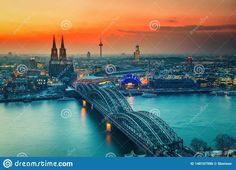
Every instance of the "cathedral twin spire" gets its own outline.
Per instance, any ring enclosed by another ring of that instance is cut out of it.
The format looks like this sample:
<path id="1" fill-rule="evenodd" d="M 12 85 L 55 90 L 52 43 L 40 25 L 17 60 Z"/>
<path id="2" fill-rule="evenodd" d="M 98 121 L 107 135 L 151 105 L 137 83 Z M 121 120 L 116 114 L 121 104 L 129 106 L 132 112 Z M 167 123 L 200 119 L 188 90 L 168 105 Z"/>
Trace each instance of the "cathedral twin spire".
<path id="1" fill-rule="evenodd" d="M 65 61 L 67 60 L 66 51 L 64 43 L 64 39 L 62 34 L 61 45 L 59 52 L 59 59 L 58 56 L 58 51 L 56 47 L 56 44 L 55 35 L 53 35 L 53 43 L 51 51 L 51 60 L 55 60 L 54 61 L 56 60 Z"/>

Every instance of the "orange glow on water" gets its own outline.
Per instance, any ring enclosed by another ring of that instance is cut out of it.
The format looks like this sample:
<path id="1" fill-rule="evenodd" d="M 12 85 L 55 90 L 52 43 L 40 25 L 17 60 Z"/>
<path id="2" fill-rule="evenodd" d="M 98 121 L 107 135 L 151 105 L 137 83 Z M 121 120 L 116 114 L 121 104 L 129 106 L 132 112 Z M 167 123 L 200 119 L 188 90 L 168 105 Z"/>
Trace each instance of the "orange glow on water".
<path id="1" fill-rule="evenodd" d="M 132 96 L 128 96 L 127 99 L 129 103 L 133 103 L 134 101 L 134 97 Z"/>
<path id="2" fill-rule="evenodd" d="M 111 135 L 112 134 L 108 133 L 106 135 L 106 141 L 109 145 L 111 141 Z"/>
<path id="3" fill-rule="evenodd" d="M 81 112 L 81 116 L 82 120 L 85 120 L 86 116 L 86 108 L 82 107 Z"/>

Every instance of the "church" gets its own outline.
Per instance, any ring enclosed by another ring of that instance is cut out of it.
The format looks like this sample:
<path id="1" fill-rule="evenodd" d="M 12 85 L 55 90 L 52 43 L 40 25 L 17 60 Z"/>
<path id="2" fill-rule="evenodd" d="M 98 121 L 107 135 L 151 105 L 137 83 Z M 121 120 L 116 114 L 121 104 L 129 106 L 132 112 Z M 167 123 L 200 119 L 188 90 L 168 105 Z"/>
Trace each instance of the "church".
<path id="1" fill-rule="evenodd" d="M 58 55 L 58 51 L 56 45 L 55 34 L 53 37 L 53 43 L 51 51 L 51 57 L 49 63 L 49 75 L 52 77 L 58 78 L 59 79 L 65 76 L 70 76 L 73 72 L 74 74 L 73 62 L 72 60 L 68 60 L 67 57 L 66 50 L 65 48 L 63 36 L 62 35 L 61 42 L 61 46 L 59 50 L 59 57 Z"/>

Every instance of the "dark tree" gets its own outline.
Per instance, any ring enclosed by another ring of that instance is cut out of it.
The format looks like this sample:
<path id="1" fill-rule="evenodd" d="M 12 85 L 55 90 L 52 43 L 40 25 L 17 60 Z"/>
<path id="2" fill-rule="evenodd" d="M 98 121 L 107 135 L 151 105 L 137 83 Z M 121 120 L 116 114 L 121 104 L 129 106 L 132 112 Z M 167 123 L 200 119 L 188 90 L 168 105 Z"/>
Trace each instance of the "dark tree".
<path id="1" fill-rule="evenodd" d="M 3 91 L 3 95 L 6 100 L 8 97 L 8 93 L 7 86 L 4 86 Z"/>
<path id="2" fill-rule="evenodd" d="M 196 138 L 194 138 L 193 140 L 192 138 L 191 145 L 192 149 L 197 152 L 198 151 L 205 151 L 209 149 L 208 145 L 207 144 L 207 143 L 200 139 Z"/>
<path id="3" fill-rule="evenodd" d="M 216 144 L 216 148 L 221 150 L 225 150 L 232 149 L 236 143 L 236 138 L 233 137 L 226 134 L 220 134 L 216 136 L 215 140 Z"/>

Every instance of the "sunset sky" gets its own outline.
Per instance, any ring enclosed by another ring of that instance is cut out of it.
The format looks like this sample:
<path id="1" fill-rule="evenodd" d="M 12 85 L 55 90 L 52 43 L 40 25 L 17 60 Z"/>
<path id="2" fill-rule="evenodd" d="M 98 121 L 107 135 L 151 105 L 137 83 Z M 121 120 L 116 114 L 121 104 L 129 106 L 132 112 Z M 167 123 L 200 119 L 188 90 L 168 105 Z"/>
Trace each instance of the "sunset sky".
<path id="1" fill-rule="evenodd" d="M 50 53 L 52 42 L 52 37 L 55 33 L 57 40 L 57 47 L 59 47 L 61 34 L 64 34 L 65 43 L 68 53 L 73 54 L 83 54 L 89 51 L 93 54 L 99 53 L 98 45 L 100 36 L 102 36 L 105 54 L 118 53 L 132 53 L 136 44 L 139 44 L 143 53 L 171 53 L 169 54 L 184 53 L 193 54 L 202 53 L 219 54 L 232 53 L 236 54 L 236 0 L 132 0 L 42 0 L 38 1 L 32 0 L 1 0 L 0 13 L 0 53 L 6 53 L 10 51 L 14 53 L 33 53 L 37 54 L 44 53 Z M 159 25 L 159 27 L 153 27 L 152 23 Z"/>

